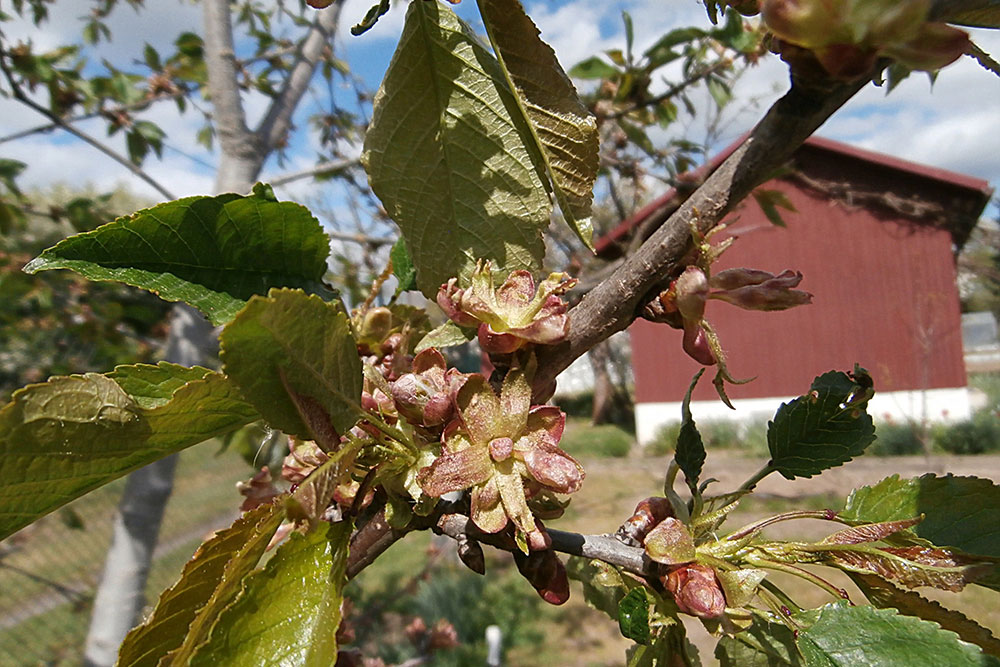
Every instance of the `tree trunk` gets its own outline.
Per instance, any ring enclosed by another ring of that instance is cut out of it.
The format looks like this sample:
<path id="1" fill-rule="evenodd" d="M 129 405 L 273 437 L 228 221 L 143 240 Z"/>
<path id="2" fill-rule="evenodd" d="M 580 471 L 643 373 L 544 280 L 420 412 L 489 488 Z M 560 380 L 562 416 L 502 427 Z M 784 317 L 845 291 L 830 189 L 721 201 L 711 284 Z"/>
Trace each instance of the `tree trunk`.
<path id="1" fill-rule="evenodd" d="M 592 425 L 598 425 L 609 421 L 614 403 L 615 388 L 608 366 L 610 361 L 609 340 L 604 340 L 593 347 L 587 354 L 593 371 L 594 379 L 592 413 Z"/>
<path id="2" fill-rule="evenodd" d="M 97 590 L 85 647 L 84 664 L 90 667 L 109 667 L 115 663 L 119 645 L 127 633 L 140 619 L 145 602 L 145 587 L 165 508 L 172 491 L 177 454 L 149 465 L 129 475 L 114 521 L 112 539 L 101 580 Z M 174 309 L 165 357 L 170 361 L 187 366 L 202 363 L 211 356 L 215 342 L 211 325 L 195 309 L 179 304 Z"/>

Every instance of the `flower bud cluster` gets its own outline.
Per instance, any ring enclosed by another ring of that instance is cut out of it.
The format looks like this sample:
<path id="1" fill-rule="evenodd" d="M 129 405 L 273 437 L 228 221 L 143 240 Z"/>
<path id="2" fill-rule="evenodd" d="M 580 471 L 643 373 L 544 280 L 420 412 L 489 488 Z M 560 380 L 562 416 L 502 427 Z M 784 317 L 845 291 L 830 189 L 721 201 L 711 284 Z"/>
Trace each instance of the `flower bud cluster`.
<path id="1" fill-rule="evenodd" d="M 779 40 L 778 48 L 786 59 L 799 57 L 796 50 L 808 50 L 827 73 L 835 77 L 852 78 L 869 73 L 878 57 L 888 57 L 911 69 L 932 71 L 948 65 L 966 51 L 969 45 L 968 34 L 947 24 L 927 21 L 931 0 L 761 0 L 759 6 L 765 25 Z"/>
<path id="2" fill-rule="evenodd" d="M 554 344 L 564 341 L 568 333 L 567 304 L 559 297 L 578 283 L 563 273 L 553 273 L 537 286 L 530 272 L 523 270 L 513 271 L 499 287 L 495 287 L 491 264 L 487 261 L 478 265 L 467 288 L 460 288 L 456 278 L 441 286 L 437 296 L 437 303 L 452 321 L 463 327 L 476 327 L 481 348 L 489 354 L 509 354 L 528 344 Z"/>
<path id="3" fill-rule="evenodd" d="M 455 416 L 442 431 L 441 455 L 429 466 L 421 470 L 417 480 L 426 494 L 437 497 L 449 492 L 469 490 L 471 498 L 471 518 L 479 530 L 496 534 L 512 522 L 526 544 L 536 539 L 537 525 L 529 500 L 538 500 L 536 507 L 548 516 L 559 515 L 563 506 L 551 494 L 569 494 L 579 489 L 584 477 L 583 469 L 578 462 L 558 447 L 565 423 L 565 415 L 553 406 L 531 406 L 531 388 L 522 369 L 512 369 L 505 380 L 499 397 L 484 377 L 477 374 L 468 377 L 455 395 Z"/>
<path id="4" fill-rule="evenodd" d="M 616 536 L 626 543 L 642 545 L 649 559 L 660 564 L 661 572 L 659 580 L 681 612 L 704 619 L 716 619 L 723 616 L 727 607 L 726 596 L 722 585 L 714 569 L 710 566 L 699 562 L 694 540 L 686 525 L 676 518 L 669 500 L 663 497 L 650 497 L 639 502 L 634 512 L 619 529 Z"/>

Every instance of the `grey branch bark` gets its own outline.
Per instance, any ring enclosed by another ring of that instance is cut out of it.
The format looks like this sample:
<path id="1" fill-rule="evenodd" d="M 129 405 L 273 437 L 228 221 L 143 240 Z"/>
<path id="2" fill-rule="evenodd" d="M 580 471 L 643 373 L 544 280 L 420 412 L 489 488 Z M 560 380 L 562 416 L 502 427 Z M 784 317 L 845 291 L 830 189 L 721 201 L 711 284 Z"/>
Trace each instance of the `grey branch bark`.
<path id="1" fill-rule="evenodd" d="M 229 0 L 204 0 L 204 35 L 209 88 L 221 153 L 215 186 L 215 192 L 249 193 L 267 157 L 279 146 L 273 135 L 283 140 L 290 127 L 291 118 L 311 79 L 326 41 L 334 33 L 340 3 L 322 12 L 306 37 L 286 88 L 265 115 L 266 132 L 251 132 L 248 128 L 239 88 Z M 109 667 L 115 663 L 118 647 L 128 630 L 137 623 L 144 604 L 144 590 L 164 510 L 172 489 L 177 456 L 172 456 L 133 473 L 128 479 L 115 521 L 113 540 L 96 598 L 85 653 L 88 667 Z M 212 327 L 198 312 L 183 304 L 174 308 L 166 358 L 182 365 L 204 364 L 214 353 L 216 342 Z"/>
<path id="2" fill-rule="evenodd" d="M 597 560 L 620 567 L 626 571 L 643 577 L 655 575 L 658 567 L 656 563 L 647 558 L 643 549 L 629 546 L 609 535 L 587 535 L 546 528 L 552 540 L 552 548 L 558 552 Z M 436 531 L 456 539 L 472 537 L 478 541 L 506 550 L 510 548 L 511 537 L 501 534 L 488 534 L 480 532 L 468 517 L 458 514 L 446 514 L 437 522 Z"/>
<path id="3" fill-rule="evenodd" d="M 535 388 L 545 388 L 576 359 L 599 342 L 624 329 L 635 319 L 646 302 L 663 288 L 683 268 L 680 263 L 691 246 L 691 223 L 704 233 L 716 226 L 730 210 L 790 158 L 792 154 L 817 128 L 871 79 L 866 77 L 852 82 L 838 83 L 816 88 L 794 83 L 788 93 L 775 103 L 746 139 L 730 156 L 650 237 L 638 250 L 624 261 L 613 274 L 591 290 L 570 313 L 570 333 L 567 341 L 559 345 L 542 348 L 538 353 L 539 369 L 535 379 Z"/>
<path id="4" fill-rule="evenodd" d="M 269 184 L 276 187 L 290 183 L 295 181 L 344 169 L 355 167 L 361 164 L 359 158 L 342 159 L 344 160 L 322 162 L 312 167 L 298 171 L 282 174 L 268 179 Z"/>
<path id="5" fill-rule="evenodd" d="M 308 33 L 302 41 L 296 61 L 284 83 L 283 88 L 268 110 L 256 132 L 260 141 L 271 151 L 283 145 L 291 128 L 293 114 L 309 86 L 317 65 L 325 49 L 332 48 L 332 39 L 338 23 L 342 2 L 336 2 L 325 9 L 319 11 Z"/>

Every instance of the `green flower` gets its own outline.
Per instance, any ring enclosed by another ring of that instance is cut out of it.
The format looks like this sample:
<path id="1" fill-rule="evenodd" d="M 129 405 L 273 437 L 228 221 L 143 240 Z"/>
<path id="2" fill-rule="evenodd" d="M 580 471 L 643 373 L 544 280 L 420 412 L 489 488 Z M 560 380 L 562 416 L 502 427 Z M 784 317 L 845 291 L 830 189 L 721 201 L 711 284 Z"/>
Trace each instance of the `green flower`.
<path id="1" fill-rule="evenodd" d="M 562 342 L 568 334 L 569 323 L 566 303 L 559 297 L 578 282 L 563 273 L 554 273 L 537 286 L 530 272 L 523 270 L 513 271 L 501 286 L 495 288 L 490 261 L 479 265 L 471 278 L 470 288 L 459 288 L 456 278 L 441 286 L 436 301 L 450 319 L 461 326 L 477 326 L 480 344 L 487 353 L 510 353 L 527 343 L 552 344 Z"/>
<path id="2" fill-rule="evenodd" d="M 556 406 L 530 406 L 531 388 L 522 370 L 513 368 L 508 374 L 498 398 L 484 377 L 478 374 L 470 377 L 455 397 L 458 417 L 445 428 L 441 455 L 429 466 L 421 470 L 417 480 L 426 494 L 437 497 L 452 491 L 471 490 L 471 517 L 476 526 L 488 533 L 500 532 L 510 520 L 525 537 L 537 530 L 535 520 L 526 498 L 545 489 L 559 493 L 572 493 L 580 488 L 585 473 L 578 462 L 558 447 L 565 423 L 565 415 Z"/>

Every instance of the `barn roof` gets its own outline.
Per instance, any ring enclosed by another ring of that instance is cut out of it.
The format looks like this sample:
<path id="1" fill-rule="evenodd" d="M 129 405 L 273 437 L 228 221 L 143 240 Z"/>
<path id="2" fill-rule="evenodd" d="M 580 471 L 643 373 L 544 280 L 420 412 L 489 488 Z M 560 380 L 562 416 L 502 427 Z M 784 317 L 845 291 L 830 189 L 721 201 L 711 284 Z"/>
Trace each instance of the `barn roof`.
<path id="1" fill-rule="evenodd" d="M 777 178 L 792 181 L 850 206 L 865 206 L 878 212 L 882 217 L 908 220 L 916 224 L 946 228 L 951 234 L 956 252 L 962 248 L 993 193 L 987 181 L 962 174 L 912 162 L 816 136 L 810 138 L 793 154 L 789 170 Z M 622 255 L 626 242 L 637 228 L 647 237 L 679 207 L 690 190 L 672 188 L 622 222 L 595 243 L 597 255 L 610 259 Z M 745 134 L 701 167 L 682 176 L 681 183 L 699 184 L 743 142 Z"/>

